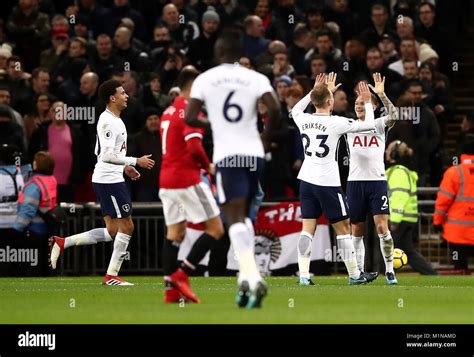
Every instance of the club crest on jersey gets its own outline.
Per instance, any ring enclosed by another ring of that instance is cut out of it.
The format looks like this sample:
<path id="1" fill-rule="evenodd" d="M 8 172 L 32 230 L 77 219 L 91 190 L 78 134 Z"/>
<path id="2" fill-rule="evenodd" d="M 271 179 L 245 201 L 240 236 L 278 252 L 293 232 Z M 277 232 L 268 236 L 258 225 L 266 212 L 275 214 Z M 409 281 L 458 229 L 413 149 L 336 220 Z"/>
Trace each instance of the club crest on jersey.
<path id="1" fill-rule="evenodd" d="M 130 205 L 128 204 L 124 204 L 123 206 L 122 204 L 122 208 L 125 212 L 129 212 L 130 208 Z"/>
<path id="2" fill-rule="evenodd" d="M 112 138 L 112 132 L 111 130 L 107 130 L 104 132 L 104 136 L 107 140 L 108 139 Z"/>
<path id="3" fill-rule="evenodd" d="M 353 143 L 353 147 L 359 146 L 362 147 L 370 147 L 374 146 L 379 147 L 379 144 L 376 136 L 355 136 L 354 139 Z"/>

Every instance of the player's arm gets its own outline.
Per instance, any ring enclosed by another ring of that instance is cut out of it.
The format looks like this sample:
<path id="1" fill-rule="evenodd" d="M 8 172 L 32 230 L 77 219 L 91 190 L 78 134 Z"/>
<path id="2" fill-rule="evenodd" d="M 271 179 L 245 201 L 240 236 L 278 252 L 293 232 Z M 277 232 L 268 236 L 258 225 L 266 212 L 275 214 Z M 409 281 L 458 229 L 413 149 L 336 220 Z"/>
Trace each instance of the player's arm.
<path id="1" fill-rule="evenodd" d="M 310 92 L 298 102 L 296 103 L 292 109 L 290 114 L 296 124 L 299 120 L 299 118 L 303 115 L 305 110 L 310 103 L 311 101 L 311 91 Z M 319 85 L 326 84 L 327 78 L 326 79 L 326 74 L 322 73 L 316 77 L 314 88 L 315 87 Z"/>
<path id="2" fill-rule="evenodd" d="M 98 134 L 100 146 L 102 149 L 101 161 L 107 163 L 115 165 L 122 165 L 133 166 L 137 165 L 144 168 L 151 169 L 154 165 L 154 160 L 150 159 L 151 155 L 145 155 L 140 158 L 136 158 L 131 156 L 119 157 L 114 151 L 115 144 L 116 140 L 116 134 L 112 129 L 110 125 L 106 124 L 98 128 Z"/>
<path id="3" fill-rule="evenodd" d="M 214 174 L 214 170 L 212 165 L 206 153 L 202 144 L 202 140 L 203 136 L 202 133 L 198 132 L 194 131 L 187 131 L 184 138 L 188 152 L 190 153 L 194 160 L 200 163 L 201 167 L 203 168 L 211 174 Z"/>
<path id="4" fill-rule="evenodd" d="M 200 112 L 202 111 L 203 101 L 195 98 L 190 98 L 190 99 L 186 108 L 185 115 L 184 119 L 186 124 L 192 127 L 196 127 L 205 128 L 209 127 L 210 125 L 209 121 L 202 119 L 198 118 Z"/>
<path id="5" fill-rule="evenodd" d="M 261 98 L 268 110 L 268 122 L 262 135 L 262 140 L 269 142 L 273 140 L 273 139 L 278 133 L 279 126 L 280 108 L 280 104 L 274 92 L 272 91 L 263 94 Z"/>
<path id="6" fill-rule="evenodd" d="M 381 77 L 380 73 L 374 73 L 373 76 L 374 82 L 374 86 L 370 85 L 369 86 L 379 97 L 388 113 L 388 114 L 384 119 L 385 126 L 392 127 L 399 118 L 398 112 L 396 108 L 385 93 L 384 91 L 385 77 Z"/>

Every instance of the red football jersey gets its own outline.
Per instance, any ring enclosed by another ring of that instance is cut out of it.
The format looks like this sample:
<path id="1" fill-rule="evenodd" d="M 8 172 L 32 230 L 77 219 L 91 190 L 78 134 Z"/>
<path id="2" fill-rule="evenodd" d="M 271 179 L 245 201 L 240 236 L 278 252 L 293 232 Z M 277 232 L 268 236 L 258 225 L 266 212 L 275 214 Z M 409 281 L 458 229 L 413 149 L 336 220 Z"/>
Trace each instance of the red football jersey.
<path id="1" fill-rule="evenodd" d="M 201 164 L 192 157 L 186 146 L 186 141 L 195 137 L 202 138 L 205 129 L 192 127 L 185 124 L 184 115 L 188 100 L 181 97 L 177 97 L 171 106 L 166 109 L 161 118 L 160 127 L 160 132 L 162 147 L 162 159 L 160 175 L 160 188 L 174 189 L 183 188 L 198 184 L 201 180 L 200 174 Z"/>

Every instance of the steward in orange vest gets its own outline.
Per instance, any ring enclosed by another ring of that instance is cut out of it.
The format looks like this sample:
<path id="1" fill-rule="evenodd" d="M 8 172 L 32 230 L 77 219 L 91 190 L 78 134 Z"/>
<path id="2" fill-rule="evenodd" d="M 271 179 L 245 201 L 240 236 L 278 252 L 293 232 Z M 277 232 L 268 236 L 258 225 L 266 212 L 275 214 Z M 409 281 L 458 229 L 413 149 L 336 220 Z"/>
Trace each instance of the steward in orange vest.
<path id="1" fill-rule="evenodd" d="M 435 226 L 443 225 L 443 237 L 451 243 L 453 249 L 457 250 L 459 255 L 469 255 L 469 249 L 474 256 L 474 140 L 464 145 L 460 159 L 460 165 L 449 167 L 444 174 L 437 196 L 433 221 Z M 462 257 L 458 256 L 454 263 L 461 269 L 467 269 L 467 256 Z"/>
<path id="2" fill-rule="evenodd" d="M 48 152 L 41 151 L 35 154 L 33 165 L 34 176 L 25 183 L 23 190 L 19 195 L 16 221 L 13 228 L 20 232 L 29 231 L 35 234 L 48 236 L 51 233 L 44 222 L 39 213 L 40 211 L 44 213 L 55 207 L 57 203 L 57 182 L 55 178 L 52 174 L 54 169 L 54 161 Z"/>

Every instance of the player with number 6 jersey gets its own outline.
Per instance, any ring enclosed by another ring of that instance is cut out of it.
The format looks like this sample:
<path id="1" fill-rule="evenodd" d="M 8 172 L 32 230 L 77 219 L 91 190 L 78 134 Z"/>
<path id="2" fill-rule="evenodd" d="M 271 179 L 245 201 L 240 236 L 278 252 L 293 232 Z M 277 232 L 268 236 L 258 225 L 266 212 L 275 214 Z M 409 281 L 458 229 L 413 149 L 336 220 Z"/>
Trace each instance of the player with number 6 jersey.
<path id="1" fill-rule="evenodd" d="M 335 72 L 328 75 L 324 74 L 318 75 L 314 89 L 310 92 L 293 107 L 291 114 L 300 132 L 305 156 L 303 163 L 298 176 L 300 180 L 300 195 L 303 224 L 302 232 L 298 241 L 298 259 L 300 275 L 300 285 L 313 285 L 309 275 L 312 239 L 316 230 L 317 220 L 323 213 L 332 225 L 336 233 L 339 252 L 346 266 L 349 276 L 349 283 L 353 285 L 368 283 L 377 277 L 378 273 L 363 273 L 358 269 L 353 243 L 351 238 L 346 199 L 341 187 L 338 166 L 336 159 L 338 141 L 342 135 L 352 132 L 358 132 L 374 129 L 374 118 L 369 89 L 364 82 L 360 86 L 367 114 L 365 122 L 358 122 L 348 118 L 331 115 L 334 102 L 333 93 L 338 87 Z M 311 101 L 316 108 L 316 114 L 305 114 L 304 111 Z"/>
<path id="2" fill-rule="evenodd" d="M 270 82 L 264 75 L 239 65 L 238 61 L 242 52 L 242 35 L 236 31 L 226 30 L 215 43 L 215 54 L 221 64 L 201 74 L 194 82 L 191 93 L 191 98 L 186 114 L 186 122 L 195 127 L 210 125 L 213 132 L 214 151 L 213 158 L 217 172 L 216 183 L 219 200 L 229 227 L 229 236 L 239 261 L 238 291 L 236 300 L 238 307 L 259 308 L 263 298 L 267 293 L 267 287 L 261 277 L 256 265 L 254 252 L 255 236 L 252 223 L 249 217 L 249 207 L 258 191 L 260 175 L 263 169 L 264 148 L 260 134 L 257 128 L 257 101 L 261 98 L 269 109 L 269 124 L 263 137 L 271 135 L 279 113 L 279 105 Z M 207 106 L 209 124 L 198 119 L 198 114 L 204 104 Z"/>
<path id="3" fill-rule="evenodd" d="M 372 215 L 380 241 L 380 247 L 385 263 L 387 284 L 394 285 L 398 283 L 394 273 L 393 264 L 394 243 L 388 225 L 388 220 L 390 212 L 388 200 L 388 191 L 384 160 L 386 134 L 398 118 L 398 112 L 384 92 L 384 80 L 379 73 L 373 73 L 374 86 L 369 85 L 381 100 L 388 115 L 375 119 L 375 129 L 358 133 L 348 133 L 347 137 L 350 156 L 349 174 L 346 193 L 348 201 L 353 240 L 359 269 L 364 272 L 365 248 L 363 240 L 367 214 Z M 358 96 L 355 102 L 355 111 L 359 121 L 363 123 L 366 112 L 362 98 Z M 372 101 L 375 106 L 378 100 L 372 95 Z"/>

